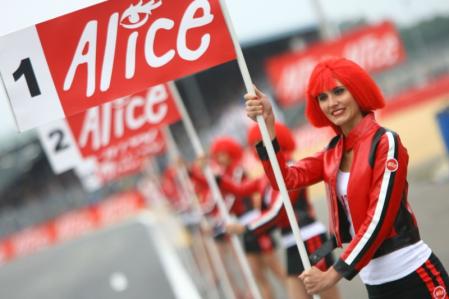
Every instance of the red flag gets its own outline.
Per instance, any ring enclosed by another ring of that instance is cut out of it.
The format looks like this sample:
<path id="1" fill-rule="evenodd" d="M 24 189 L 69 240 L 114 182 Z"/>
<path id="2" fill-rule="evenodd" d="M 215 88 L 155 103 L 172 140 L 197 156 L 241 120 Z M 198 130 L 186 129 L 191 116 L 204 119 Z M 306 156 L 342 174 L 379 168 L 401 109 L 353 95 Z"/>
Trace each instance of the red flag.
<path id="1" fill-rule="evenodd" d="M 153 129 L 179 121 L 180 116 L 168 88 L 165 84 L 161 84 L 126 98 L 107 103 L 97 107 L 92 108 L 82 113 L 69 117 L 67 121 L 75 139 L 78 147 L 82 156 L 86 157 L 94 155 L 103 155 L 102 152 L 118 150 L 125 151 L 129 148 L 133 148 L 153 142 L 160 141 L 161 137 L 156 136 L 159 132 Z M 156 153 L 160 152 L 162 148 L 154 152 Z"/>
<path id="2" fill-rule="evenodd" d="M 70 117 L 66 120 L 60 120 L 39 128 L 39 137 L 55 173 L 60 173 L 79 166 L 83 158 L 95 158 L 99 164 L 108 162 L 108 170 L 112 162 L 117 163 L 126 157 L 128 163 L 132 157 L 140 158 L 158 155 L 165 151 L 165 142 L 159 128 L 178 121 L 180 117 L 172 96 L 169 92 L 167 85 L 161 84 L 129 97 L 106 103 Z"/>
<path id="3" fill-rule="evenodd" d="M 144 170 L 145 164 L 149 158 L 162 153 L 165 151 L 165 141 L 160 130 L 156 130 L 154 135 L 150 137 L 152 140 L 143 140 L 143 142 L 134 146 L 130 146 L 122 148 L 120 144 L 106 149 L 99 154 L 96 155 L 96 169 L 95 173 L 97 176 L 103 183 L 121 178 L 127 176 L 135 174 Z"/>
<path id="4" fill-rule="evenodd" d="M 169 81 L 197 72 L 228 61 L 235 58 L 234 48 L 218 0 L 150 0 L 126 0 L 116 1 L 110 0 L 39 24 L 3 37 L 0 42 L 0 70 L 20 129 L 25 130 L 49 121 L 78 113 L 111 100 L 126 96 L 150 86 Z"/>

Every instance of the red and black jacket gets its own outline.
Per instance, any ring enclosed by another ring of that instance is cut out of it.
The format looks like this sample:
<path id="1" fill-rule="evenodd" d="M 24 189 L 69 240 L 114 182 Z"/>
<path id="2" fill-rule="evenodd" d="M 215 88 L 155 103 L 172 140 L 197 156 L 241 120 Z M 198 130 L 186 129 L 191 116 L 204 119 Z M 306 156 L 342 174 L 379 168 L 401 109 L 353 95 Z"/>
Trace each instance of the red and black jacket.
<path id="1" fill-rule="evenodd" d="M 347 279 L 351 279 L 367 264 L 375 257 L 381 256 L 406 246 L 418 242 L 420 238 L 415 218 L 407 200 L 408 184 L 406 178 L 407 174 L 408 156 L 406 148 L 402 144 L 398 135 L 379 126 L 375 120 L 373 114 L 368 114 L 346 137 L 338 136 L 334 137 L 326 149 L 310 157 L 301 160 L 291 166 L 287 166 L 276 139 L 273 143 L 285 182 L 289 190 L 302 188 L 324 180 L 328 193 L 328 201 L 330 216 L 330 229 L 336 240 L 337 246 L 341 247 L 343 243 L 349 243 L 334 266 L 335 270 Z M 347 192 L 349 209 L 356 236 L 352 238 L 349 233 L 349 222 L 342 206 L 337 198 L 336 189 L 336 179 L 344 149 L 353 151 L 353 158 Z M 277 186 L 274 176 L 264 145 L 258 144 L 257 149 L 264 166 L 265 171 L 273 187 L 277 190 Z"/>
<path id="2" fill-rule="evenodd" d="M 254 208 L 250 200 L 243 200 L 246 195 L 242 196 L 226 190 L 220 188 L 226 205 L 228 209 L 229 213 L 236 215 L 238 217 L 243 215 Z M 239 165 L 235 164 L 224 170 L 222 174 L 216 179 L 224 179 L 229 181 L 246 182 L 246 176 L 242 169 Z M 195 185 L 200 186 L 203 188 L 208 189 L 208 184 L 206 179 L 201 172 L 197 169 L 191 169 L 190 176 Z M 209 193 L 207 202 L 209 207 L 213 206 L 212 214 L 218 214 L 218 209 L 215 202 Z"/>
<path id="3" fill-rule="evenodd" d="M 266 232 L 275 227 L 280 228 L 282 234 L 291 233 L 291 229 L 288 217 L 283 206 L 282 199 L 278 191 L 273 190 L 267 178 L 263 177 L 255 180 L 249 180 L 243 183 L 239 184 L 225 178 L 221 178 L 219 182 L 222 190 L 232 193 L 241 198 L 247 197 L 258 192 L 262 197 L 261 214 L 247 225 L 247 229 L 258 234 Z M 306 190 L 307 189 L 303 188 L 289 192 L 289 197 L 291 201 L 299 226 L 302 227 L 315 222 L 315 212 L 309 201 Z"/>

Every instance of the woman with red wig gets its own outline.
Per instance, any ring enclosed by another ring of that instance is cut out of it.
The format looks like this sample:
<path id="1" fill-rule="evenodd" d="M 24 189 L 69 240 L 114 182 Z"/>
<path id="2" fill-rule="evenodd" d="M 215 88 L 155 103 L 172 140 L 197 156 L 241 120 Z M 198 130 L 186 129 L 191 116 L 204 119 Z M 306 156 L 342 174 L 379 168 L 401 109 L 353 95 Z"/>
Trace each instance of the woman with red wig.
<path id="1" fill-rule="evenodd" d="M 231 222 L 227 224 L 227 232 L 242 234 L 240 233 L 250 232 L 257 235 L 278 227 L 281 232 L 281 242 L 285 251 L 288 278 L 287 279 L 287 291 L 289 299 L 304 299 L 309 298 L 305 290 L 303 283 L 297 278 L 304 270 L 289 221 L 283 205 L 282 199 L 278 191 L 274 191 L 265 175 L 260 179 L 240 185 L 236 185 L 222 179 L 219 185 L 223 188 L 241 196 L 245 196 L 257 192 L 261 194 L 261 207 L 262 213 L 245 225 Z M 301 236 L 304 242 L 308 253 L 311 254 L 325 242 L 328 238 L 325 226 L 316 219 L 314 210 L 309 200 L 306 188 L 302 188 L 288 193 L 299 225 L 301 229 Z M 295 148 L 295 142 L 291 131 L 284 125 L 280 123 L 275 123 L 275 130 L 280 149 L 287 157 L 290 157 Z M 255 125 L 248 130 L 248 144 L 252 146 L 259 142 L 261 138 L 259 127 Z M 316 264 L 318 268 L 324 271 L 328 269 L 334 262 L 332 254 L 329 252 L 325 257 Z M 320 294 L 322 299 L 336 299 L 340 298 L 336 287 L 333 287 Z"/>
<path id="2" fill-rule="evenodd" d="M 279 147 L 274 126 L 274 115 L 267 97 L 258 90 L 253 94 L 245 94 L 247 115 L 254 121 L 259 114 L 265 119 L 287 188 L 292 191 L 324 180 L 328 191 L 330 210 L 330 223 L 336 246 L 341 247 L 343 243 L 349 243 L 343 250 L 337 262 L 325 272 L 313 267 L 300 275 L 309 294 L 314 294 L 333 286 L 342 278 L 351 279 L 358 274 L 365 285 L 370 299 L 447 298 L 448 276 L 442 264 L 427 245 L 421 240 L 416 220 L 407 200 L 408 183 L 406 178 L 407 174 L 408 155 L 397 134 L 380 126 L 376 121 L 373 112 L 385 105 L 381 92 L 372 78 L 358 64 L 343 58 L 330 58 L 319 63 L 312 72 L 307 88 L 306 116 L 315 127 L 331 126 L 337 134 L 323 150 L 288 167 Z M 257 149 L 273 188 L 278 189 L 265 147 L 259 142 Z"/>

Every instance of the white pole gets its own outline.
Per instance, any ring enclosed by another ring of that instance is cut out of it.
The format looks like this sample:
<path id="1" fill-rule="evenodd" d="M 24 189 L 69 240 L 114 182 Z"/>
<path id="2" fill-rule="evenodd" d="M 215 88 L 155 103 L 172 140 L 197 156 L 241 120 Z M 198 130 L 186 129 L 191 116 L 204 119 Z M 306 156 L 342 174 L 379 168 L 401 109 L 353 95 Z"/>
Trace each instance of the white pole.
<path id="1" fill-rule="evenodd" d="M 213 267 L 220 278 L 225 296 L 229 299 L 237 299 L 235 294 L 221 258 L 217 246 L 210 236 L 207 236 L 206 245 L 212 261 Z M 187 170 L 184 166 L 180 166 L 177 170 L 177 177 L 188 197 L 192 199 L 192 203 L 195 212 L 199 214 L 201 218 L 201 223 L 209 226 L 207 221 L 202 212 L 200 204 L 188 175 Z M 171 161 L 175 161 L 181 156 L 177 145 L 168 126 L 164 128 L 164 133 Z M 205 251 L 204 244 L 201 247 L 202 251 Z"/>
<path id="2" fill-rule="evenodd" d="M 159 181 L 158 177 L 160 177 L 160 173 L 159 168 L 155 162 L 153 158 L 149 163 L 147 168 L 152 176 L 154 181 L 159 185 L 160 185 L 160 181 Z M 213 292 L 212 298 L 219 298 L 219 295 L 215 288 L 213 279 L 213 275 L 212 275 L 210 283 L 209 283 L 212 287 L 213 288 L 209 288 L 208 292 L 209 294 L 209 291 Z M 168 150 L 170 158 L 173 158 L 173 146 L 172 148 L 169 142 L 168 143 Z M 169 132 L 168 128 L 164 128 L 166 130 L 165 132 L 166 137 L 167 135 L 167 130 Z M 228 297 L 226 298 L 237 299 L 233 296 L 230 296 L 232 297 Z M 204 251 L 204 247 L 199 246 L 201 250 Z M 219 265 L 222 269 L 223 269 L 223 265 Z M 194 272 L 199 272 L 199 270 L 198 270 Z M 218 249 L 216 249 L 217 251 L 218 253 Z M 208 265 L 209 267 L 209 263 L 207 263 Z M 166 198 L 165 201 L 167 201 Z"/>
<path id="3" fill-rule="evenodd" d="M 301 237 L 299 226 L 288 193 L 272 143 L 263 117 L 261 115 L 257 117 L 257 121 L 262 137 L 263 143 L 267 150 L 269 158 L 281 196 L 295 239 L 298 250 L 305 270 L 311 269 L 310 261 L 303 241 Z M 219 0 L 229 30 L 233 41 L 238 63 L 246 89 L 248 93 L 255 93 L 255 91 L 248 68 L 239 43 L 224 0 Z M 314 295 L 313 298 L 318 299 L 319 295 Z"/>
<path id="4" fill-rule="evenodd" d="M 214 268 L 220 279 L 225 297 L 229 299 L 236 299 L 236 296 L 229 278 L 228 274 L 227 274 L 217 246 L 211 236 L 207 236 L 205 242 L 206 247 L 210 255 L 212 262 Z M 180 175 L 181 179 L 189 190 L 192 190 L 188 193 L 193 199 L 194 206 L 198 213 L 202 213 L 200 205 L 195 193 L 192 193 L 193 187 L 188 177 L 186 169 L 181 169 Z M 202 224 L 210 226 L 206 219 L 202 215 Z"/>
<path id="5" fill-rule="evenodd" d="M 237 299 L 228 274 L 226 270 L 225 266 L 222 260 L 217 246 L 213 238 L 209 236 L 205 238 L 205 245 L 210 255 L 211 260 L 213 264 L 217 274 L 220 278 L 220 285 L 226 298 L 231 299 Z"/>
<path id="6" fill-rule="evenodd" d="M 168 83 L 172 95 L 180 114 L 181 114 L 183 123 L 194 148 L 197 157 L 204 157 L 205 152 L 202 146 L 198 135 L 193 125 L 176 87 L 172 81 Z M 235 251 L 244 275 L 254 299 L 262 299 L 260 292 L 255 279 L 252 273 L 247 259 L 237 236 L 235 235 L 230 235 L 231 243 Z M 209 187 L 220 212 L 225 221 L 229 221 L 231 219 L 223 198 L 213 173 L 209 165 L 206 165 L 203 171 Z"/>
<path id="7" fill-rule="evenodd" d="M 197 282 L 198 286 L 201 290 L 206 292 L 207 296 L 214 299 L 220 299 L 219 295 L 213 283 L 213 276 L 211 276 L 211 270 L 209 264 L 205 263 L 204 256 L 203 247 L 199 246 L 197 240 L 194 241 L 194 235 L 192 235 L 192 246 L 197 246 L 201 252 L 202 257 L 198 260 L 195 259 L 195 255 L 193 247 L 182 250 L 181 253 L 184 257 L 186 265 L 190 274 L 193 275 L 192 280 Z M 206 279 L 202 280 L 201 270 L 205 270 L 207 275 L 205 275 Z"/>

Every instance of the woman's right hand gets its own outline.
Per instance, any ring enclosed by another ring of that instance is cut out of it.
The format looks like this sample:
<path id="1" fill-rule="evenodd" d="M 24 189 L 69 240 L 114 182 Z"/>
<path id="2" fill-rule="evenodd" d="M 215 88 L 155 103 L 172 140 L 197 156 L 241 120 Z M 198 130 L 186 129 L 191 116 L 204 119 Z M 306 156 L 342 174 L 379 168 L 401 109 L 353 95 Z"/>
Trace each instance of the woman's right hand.
<path id="1" fill-rule="evenodd" d="M 194 161 L 194 165 L 195 165 L 201 169 L 204 169 L 208 163 L 208 156 L 204 154 L 197 157 Z"/>
<path id="2" fill-rule="evenodd" d="M 230 234 L 241 234 L 245 231 L 245 227 L 239 223 L 237 222 L 230 221 L 226 223 L 225 227 L 225 231 Z"/>
<path id="3" fill-rule="evenodd" d="M 262 115 L 263 119 L 264 119 L 271 137 L 273 139 L 275 136 L 275 128 L 274 124 L 275 122 L 275 118 L 271 104 L 268 97 L 255 86 L 254 87 L 255 93 L 247 93 L 244 97 L 246 102 L 245 105 L 246 113 L 248 117 L 257 122 L 257 116 Z"/>

